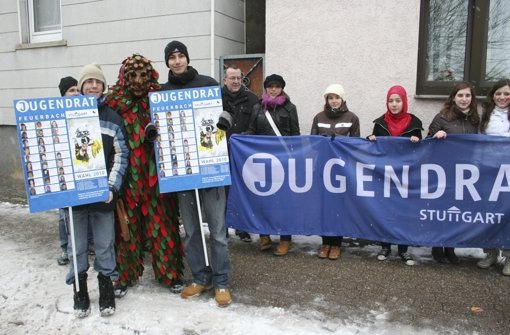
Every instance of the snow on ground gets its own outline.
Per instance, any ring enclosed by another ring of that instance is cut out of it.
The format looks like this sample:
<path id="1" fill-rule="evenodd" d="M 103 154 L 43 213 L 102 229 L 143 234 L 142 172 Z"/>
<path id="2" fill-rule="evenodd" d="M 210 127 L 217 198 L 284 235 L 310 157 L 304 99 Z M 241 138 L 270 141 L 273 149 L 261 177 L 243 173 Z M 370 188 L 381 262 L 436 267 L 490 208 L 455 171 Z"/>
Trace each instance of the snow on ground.
<path id="1" fill-rule="evenodd" d="M 343 335 L 358 334 L 418 334 L 423 335 L 438 334 L 431 330 L 418 330 L 409 326 L 386 322 L 388 316 L 384 310 L 373 310 L 363 319 L 349 320 L 331 319 L 314 310 L 300 311 L 269 307 L 258 307 L 234 303 L 230 307 L 222 309 L 217 307 L 211 293 L 190 301 L 181 299 L 179 295 L 174 295 L 154 281 L 147 275 L 121 299 L 117 299 L 117 311 L 113 316 L 105 318 L 99 316 L 98 303 L 97 275 L 91 268 L 88 282 L 92 308 L 91 315 L 84 319 L 78 319 L 73 314 L 72 297 L 72 287 L 64 283 L 66 268 L 56 264 L 54 246 L 42 250 L 38 244 L 13 242 L 2 234 L 0 238 L 0 268 L 2 274 L 0 278 L 0 334 L 9 334 L 180 334 L 187 335 L 210 334 L 269 334 L 273 335 L 286 334 L 339 334 Z M 26 207 L 0 203 L 0 216 L 11 215 L 30 215 Z M 481 258 L 481 250 L 466 250 L 462 252 L 470 252 Z M 295 243 L 307 243 L 307 237 L 300 237 Z M 418 247 L 412 251 L 419 255 Z"/>

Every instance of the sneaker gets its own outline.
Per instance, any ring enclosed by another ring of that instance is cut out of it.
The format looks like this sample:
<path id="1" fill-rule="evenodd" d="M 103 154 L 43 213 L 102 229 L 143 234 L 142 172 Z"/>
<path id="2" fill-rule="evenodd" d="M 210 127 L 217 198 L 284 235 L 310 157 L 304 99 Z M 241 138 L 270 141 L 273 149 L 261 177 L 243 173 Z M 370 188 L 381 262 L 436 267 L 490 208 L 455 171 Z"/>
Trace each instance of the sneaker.
<path id="1" fill-rule="evenodd" d="M 60 256 L 57 260 L 58 265 L 66 265 L 70 263 L 68 255 L 66 251 L 62 251 L 61 255 Z"/>
<path id="2" fill-rule="evenodd" d="M 477 266 L 482 269 L 486 269 L 490 267 L 496 263 L 498 259 L 499 250 L 498 252 L 492 250 L 488 252 L 486 258 L 481 260 L 477 262 Z"/>
<path id="3" fill-rule="evenodd" d="M 246 243 L 252 242 L 252 240 L 250 234 L 246 232 L 242 231 L 240 231 L 238 235 L 240 239 L 244 242 L 248 242 Z"/>
<path id="4" fill-rule="evenodd" d="M 322 244 L 318 252 L 318 256 L 320 259 L 324 259 L 328 258 L 331 247 L 330 245 L 326 245 Z"/>
<path id="5" fill-rule="evenodd" d="M 177 279 L 171 284 L 170 288 L 170 292 L 176 294 L 178 294 L 182 292 L 184 288 L 184 283 L 181 279 Z"/>
<path id="6" fill-rule="evenodd" d="M 203 285 L 195 283 L 191 283 L 191 284 L 184 288 L 181 293 L 181 298 L 186 299 L 187 299 L 199 296 L 203 293 L 211 289 L 213 285 Z"/>
<path id="7" fill-rule="evenodd" d="M 292 241 L 287 241 L 283 240 L 285 241 L 280 241 L 280 242 L 277 247 L 273 254 L 276 256 L 283 256 L 287 254 L 290 248 L 291 242 Z"/>
<path id="8" fill-rule="evenodd" d="M 341 255 L 341 247 L 339 246 L 331 246 L 331 248 L 328 257 L 331 260 L 337 260 Z"/>
<path id="9" fill-rule="evenodd" d="M 510 257 L 507 256 L 505 261 L 504 266 L 502 271 L 503 275 L 508 276 L 510 276 L 510 259 L 509 259 Z"/>
<path id="10" fill-rule="evenodd" d="M 114 287 L 114 294 L 116 298 L 120 298 L 124 297 L 127 293 L 128 287 L 125 285 L 115 284 Z"/>
<path id="11" fill-rule="evenodd" d="M 272 242 L 270 236 L 260 236 L 260 242 L 259 240 L 260 246 L 260 250 L 263 251 L 267 250 L 271 248 Z"/>
<path id="12" fill-rule="evenodd" d="M 227 288 L 218 288 L 220 289 L 215 289 L 215 300 L 219 308 L 220 307 L 226 307 L 230 305 L 232 301 L 230 290 Z"/>
<path id="13" fill-rule="evenodd" d="M 378 252 L 377 257 L 377 258 L 379 261 L 383 261 L 387 259 L 390 254 L 390 249 L 384 248 L 383 248 Z"/>
<path id="14" fill-rule="evenodd" d="M 408 252 L 401 252 L 403 253 L 399 253 L 399 255 L 401 258 L 406 264 L 407 265 L 411 266 L 415 265 L 415 262 L 412 257 Z"/>

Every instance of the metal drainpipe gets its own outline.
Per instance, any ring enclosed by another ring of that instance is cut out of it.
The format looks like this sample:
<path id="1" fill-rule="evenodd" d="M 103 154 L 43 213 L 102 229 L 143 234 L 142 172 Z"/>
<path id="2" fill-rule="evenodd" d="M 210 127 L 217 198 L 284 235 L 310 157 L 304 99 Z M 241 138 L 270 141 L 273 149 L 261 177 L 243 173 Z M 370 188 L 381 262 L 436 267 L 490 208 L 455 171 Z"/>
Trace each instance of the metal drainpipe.
<path id="1" fill-rule="evenodd" d="M 215 0 L 211 0 L 211 20 L 210 18 L 211 25 L 210 29 L 211 33 L 210 50 L 210 76 L 214 78 L 215 76 L 215 41 L 214 43 L 215 35 Z"/>

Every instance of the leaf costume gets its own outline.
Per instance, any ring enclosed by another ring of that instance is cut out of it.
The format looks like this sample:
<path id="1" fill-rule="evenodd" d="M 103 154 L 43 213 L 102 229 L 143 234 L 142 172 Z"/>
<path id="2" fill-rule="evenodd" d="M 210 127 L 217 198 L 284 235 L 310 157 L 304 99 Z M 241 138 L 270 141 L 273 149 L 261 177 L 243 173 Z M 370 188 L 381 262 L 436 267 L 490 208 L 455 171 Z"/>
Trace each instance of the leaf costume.
<path id="1" fill-rule="evenodd" d="M 124 241 L 118 228 L 116 238 L 117 268 L 120 274 L 118 283 L 122 286 L 131 286 L 143 273 L 144 245 L 152 255 L 152 265 L 156 280 L 169 286 L 182 277 L 183 265 L 183 249 L 179 232 L 178 211 L 177 200 L 174 194 L 161 194 L 159 188 L 153 143 L 145 140 L 145 127 L 151 121 L 148 97 L 148 91 L 156 91 L 160 89 L 158 82 L 159 74 L 152 66 L 149 60 L 139 54 L 134 54 L 122 62 L 117 81 L 110 91 L 106 98 L 106 102 L 109 107 L 117 111 L 124 121 L 130 153 L 129 165 L 126 174 L 123 188 L 120 193 L 119 201 L 124 201 L 129 219 L 128 227 L 129 233 L 129 239 Z M 116 217 L 117 228 L 121 222 Z"/>

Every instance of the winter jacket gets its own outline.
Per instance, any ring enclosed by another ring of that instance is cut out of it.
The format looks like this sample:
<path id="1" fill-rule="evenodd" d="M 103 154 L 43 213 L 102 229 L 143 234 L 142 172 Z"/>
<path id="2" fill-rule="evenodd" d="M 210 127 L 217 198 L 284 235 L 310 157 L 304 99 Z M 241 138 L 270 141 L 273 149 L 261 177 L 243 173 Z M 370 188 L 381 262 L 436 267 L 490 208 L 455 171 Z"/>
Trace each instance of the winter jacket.
<path id="1" fill-rule="evenodd" d="M 475 125 L 471 123 L 467 116 L 458 109 L 454 107 L 454 112 L 455 116 L 452 120 L 448 120 L 443 113 L 438 113 L 434 118 L 432 122 L 429 127 L 428 134 L 427 136 L 431 137 L 435 134 L 440 130 L 444 131 L 448 134 L 478 134 L 478 124 Z"/>
<path id="2" fill-rule="evenodd" d="M 420 119 L 414 115 L 409 113 L 411 116 L 411 122 L 401 135 L 398 136 L 407 137 L 415 136 L 422 140 L 422 123 Z M 372 134 L 376 136 L 391 136 L 386 121 L 384 120 L 385 114 L 382 115 L 382 116 L 373 121 L 374 122 L 374 126 Z"/>
<path id="3" fill-rule="evenodd" d="M 329 136 L 332 135 L 343 136 L 360 137 L 360 124 L 359 119 L 353 112 L 349 111 L 345 102 L 344 102 L 335 115 L 333 115 L 325 111 L 320 112 L 314 117 L 310 134 L 313 135 L 325 135 Z"/>
<path id="4" fill-rule="evenodd" d="M 198 74 L 197 70 L 190 66 L 188 66 L 187 71 L 183 74 L 179 76 L 174 76 L 170 70 L 168 74 L 168 79 L 167 83 L 161 85 L 161 91 L 168 90 L 193 88 L 213 86 L 217 86 L 219 85 L 217 81 L 211 77 L 203 75 Z"/>
<path id="5" fill-rule="evenodd" d="M 275 124 L 282 136 L 293 136 L 300 135 L 299 123 L 296 106 L 287 99 L 284 104 L 268 110 Z M 249 129 L 243 134 L 252 135 L 276 135 L 267 119 L 263 108 L 261 102 L 254 106 L 254 110 L 251 117 Z"/>
<path id="6" fill-rule="evenodd" d="M 128 164 L 129 151 L 126 142 L 126 136 L 123 124 L 123 118 L 114 111 L 105 105 L 98 106 L 102 143 L 108 177 L 108 185 L 115 198 L 109 203 L 99 202 L 84 206 L 90 206 L 92 210 L 109 211 L 115 208 L 118 192 L 121 188 Z M 77 208 L 82 208 L 83 206 L 77 206 Z"/>
<path id="7" fill-rule="evenodd" d="M 232 125 L 227 131 L 227 136 L 229 137 L 233 134 L 239 134 L 248 130 L 250 123 L 250 119 L 253 112 L 253 108 L 258 102 L 258 97 L 250 91 L 243 89 L 235 93 L 231 92 L 223 85 L 222 92 L 223 109 L 232 115 Z"/>

